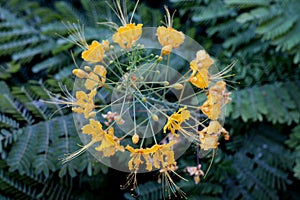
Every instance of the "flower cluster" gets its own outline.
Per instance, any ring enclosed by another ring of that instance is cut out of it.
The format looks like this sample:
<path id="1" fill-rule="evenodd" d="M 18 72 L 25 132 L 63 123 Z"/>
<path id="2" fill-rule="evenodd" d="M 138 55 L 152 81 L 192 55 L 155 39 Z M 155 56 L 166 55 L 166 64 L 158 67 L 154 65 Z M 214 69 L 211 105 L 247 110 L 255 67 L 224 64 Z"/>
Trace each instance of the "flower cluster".
<path id="1" fill-rule="evenodd" d="M 71 105 L 74 113 L 83 116 L 85 125 L 80 128 L 80 134 L 84 134 L 88 141 L 80 150 L 66 157 L 64 161 L 69 161 L 87 149 L 98 152 L 97 156 L 101 155 L 100 159 L 123 155 L 122 160 L 127 159 L 126 169 L 131 172 L 127 185 L 136 183 L 136 174 L 140 172 L 149 172 L 155 170 L 159 170 L 159 180 L 165 186 L 172 187 L 168 191 L 177 192 L 184 197 L 184 194 L 171 178 L 170 172 L 182 178 L 174 171 L 178 168 L 175 158 L 181 142 L 185 140 L 194 142 L 198 148 L 204 151 L 218 148 L 219 138 L 222 134 L 225 139 L 229 140 L 229 134 L 222 126 L 220 122 L 223 108 L 230 100 L 230 94 L 226 89 L 226 84 L 222 79 L 223 74 L 227 73 L 229 69 L 216 74 L 210 73 L 214 61 L 204 49 L 195 53 L 195 59 L 190 61 L 190 66 L 184 68 L 185 72 L 177 79 L 172 71 L 169 61 L 172 55 L 173 49 L 180 49 L 186 38 L 184 34 L 172 27 L 172 17 L 166 7 L 166 26 L 159 26 L 156 30 L 156 39 L 160 45 L 160 55 L 148 55 L 144 45 L 138 43 L 143 34 L 143 24 L 132 23 L 132 18 L 127 22 L 120 1 L 116 1 L 114 9 L 123 25 L 116 27 L 111 40 L 93 41 L 88 46 L 85 40 L 81 46 L 83 50 L 81 56 L 84 62 L 84 67 L 72 70 L 78 84 L 76 88 L 75 97 L 66 98 L 62 100 L 56 100 L 56 103 Z M 185 170 L 193 177 L 197 185 L 204 174 L 199 165 L 195 167 L 189 167 Z M 104 103 L 96 98 L 104 91 L 109 94 L 111 99 Z M 200 94 L 205 100 L 200 103 L 188 103 L 187 99 L 197 99 Z M 184 92 L 193 87 L 197 92 L 189 94 Z M 123 57 L 115 51 L 119 48 L 120 52 L 125 52 Z M 205 116 L 205 120 L 200 120 L 199 115 Z M 174 93 L 178 94 L 176 99 Z"/>

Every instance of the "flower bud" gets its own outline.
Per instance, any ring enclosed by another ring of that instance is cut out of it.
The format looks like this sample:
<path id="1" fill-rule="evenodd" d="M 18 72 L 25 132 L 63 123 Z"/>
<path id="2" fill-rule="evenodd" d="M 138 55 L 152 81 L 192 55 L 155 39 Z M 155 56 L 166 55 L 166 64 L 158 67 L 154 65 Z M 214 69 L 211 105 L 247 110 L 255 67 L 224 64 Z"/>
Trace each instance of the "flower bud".
<path id="1" fill-rule="evenodd" d="M 171 53 L 172 49 L 172 45 L 167 45 L 163 47 L 161 52 L 162 56 L 167 55 L 169 55 Z"/>
<path id="2" fill-rule="evenodd" d="M 122 85 L 119 85 L 115 88 L 119 91 L 123 90 L 122 89 Z"/>
<path id="3" fill-rule="evenodd" d="M 91 70 L 91 67 L 87 66 L 84 66 L 84 70 L 88 72 L 92 71 Z"/>
<path id="4" fill-rule="evenodd" d="M 88 116 L 90 118 L 94 118 L 96 116 L 96 112 L 94 111 L 92 112 L 90 112 Z"/>
<path id="5" fill-rule="evenodd" d="M 183 85 L 179 83 L 175 83 L 173 86 L 173 88 L 177 90 L 181 90 L 183 87 Z"/>
<path id="6" fill-rule="evenodd" d="M 157 115 L 156 114 L 152 114 L 152 119 L 157 122 L 159 119 Z"/>
<path id="7" fill-rule="evenodd" d="M 87 74 L 86 73 L 86 72 L 80 69 L 74 69 L 72 72 L 73 74 L 79 78 L 85 78 Z"/>
<path id="8" fill-rule="evenodd" d="M 166 87 L 167 85 L 168 87 L 169 83 L 168 81 L 164 81 L 163 83 Z"/>
<path id="9" fill-rule="evenodd" d="M 139 136 L 135 133 L 132 137 L 132 142 L 135 144 L 137 144 L 139 140 Z"/>

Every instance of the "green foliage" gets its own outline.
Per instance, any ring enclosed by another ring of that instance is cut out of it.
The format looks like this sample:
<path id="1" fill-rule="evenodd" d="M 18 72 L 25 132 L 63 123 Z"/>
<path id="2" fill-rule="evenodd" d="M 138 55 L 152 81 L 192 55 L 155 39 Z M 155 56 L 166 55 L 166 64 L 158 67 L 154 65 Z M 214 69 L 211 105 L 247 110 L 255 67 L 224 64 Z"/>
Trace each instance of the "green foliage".
<path id="1" fill-rule="evenodd" d="M 99 13 L 94 10 L 102 7 L 106 4 L 82 0 L 81 3 L 88 13 L 83 12 L 70 3 L 64 2 L 55 2 L 53 9 L 42 7 L 36 2 L 14 0 L 6 2 L 0 1 L 0 79 L 0 154 L 5 163 L 0 169 L 0 192 L 3 198 L 24 199 L 75 199 L 74 192 L 72 188 L 73 177 L 83 174 L 90 176 L 103 172 L 107 173 L 107 167 L 99 163 L 88 153 L 82 155 L 72 162 L 62 165 L 61 160 L 65 156 L 78 150 L 80 142 L 72 117 L 67 109 L 61 110 L 61 106 L 44 102 L 50 99 L 49 92 L 62 93 L 57 80 L 49 79 L 53 77 L 60 80 L 68 89 L 72 89 L 72 80 L 68 77 L 71 73 L 70 65 L 74 69 L 74 64 L 69 52 L 73 50 L 76 59 L 80 54 L 80 49 L 73 44 L 69 45 L 59 36 L 67 37 L 68 28 L 61 21 L 67 21 L 84 23 L 88 41 L 99 38 L 98 33 L 102 32 L 101 37 L 105 38 L 107 32 L 95 27 L 96 21 L 104 21 L 105 12 Z M 66 66 L 69 70 L 66 74 Z"/>
<path id="2" fill-rule="evenodd" d="M 2 113 L 11 115 L 15 119 L 19 121 L 23 121 L 29 124 L 31 124 L 35 121 L 34 120 L 28 109 L 25 108 L 23 104 L 22 104 L 17 100 L 16 100 L 10 92 L 7 85 L 6 86 L 5 82 L 0 82 L 0 92 L 0 102 L 1 106 L 0 110 Z"/>
<path id="3" fill-rule="evenodd" d="M 72 195 L 72 179 L 68 178 L 61 179 L 59 182 L 51 178 L 47 179 L 42 175 L 36 175 L 31 172 L 22 176 L 17 173 L 13 172 L 9 172 L 6 165 L 1 160 L 0 167 L 0 186 L 2 195 L 6 195 L 0 198 L 5 200 L 5 196 L 15 199 L 48 199 L 76 199 L 73 191 Z"/>
<path id="4" fill-rule="evenodd" d="M 286 142 L 286 143 L 289 147 L 289 148 L 293 149 L 294 153 L 294 159 L 295 165 L 293 169 L 294 173 L 294 176 L 300 179 L 300 125 L 297 125 L 292 131 L 292 132 L 289 137 L 290 137 Z"/>
<path id="5" fill-rule="evenodd" d="M 76 176 L 76 171 L 81 172 L 86 169 L 92 167 L 94 161 L 89 154 L 85 154 L 64 166 L 63 167 L 59 158 L 64 158 L 62 157 L 75 151 L 79 148 L 78 143 L 80 142 L 77 136 L 75 127 L 71 115 L 61 117 L 57 117 L 50 120 L 26 127 L 16 143 L 12 148 L 8 156 L 7 161 L 11 171 L 18 170 L 20 174 L 27 174 L 32 168 L 37 175 L 42 173 L 46 178 L 53 172 L 60 170 L 59 172 L 60 176 L 64 176 L 67 172 L 72 177 Z M 93 170 L 89 169 L 91 175 Z"/>
<path id="6" fill-rule="evenodd" d="M 275 0 L 272 5 L 270 1 L 254 1 L 230 0 L 226 0 L 225 3 L 230 6 L 230 5 L 239 6 L 241 13 L 236 19 L 239 22 L 243 24 L 254 25 L 255 27 L 255 32 L 260 36 L 262 41 L 266 40 L 270 41 L 270 45 L 275 45 L 277 51 L 288 52 L 294 56 L 294 63 L 300 63 L 299 50 L 300 38 L 298 34 L 300 29 L 300 20 L 299 22 L 300 15 L 298 9 L 300 5 L 299 1 L 295 0 L 289 0 L 285 1 Z"/>
<path id="7" fill-rule="evenodd" d="M 67 38 L 68 31 L 73 27 L 67 27 L 67 22 L 84 24 L 87 35 L 86 40 L 99 39 L 99 31 L 104 39 L 108 31 L 94 26 L 99 21 L 105 21 L 105 13 L 99 13 L 94 9 L 101 9 L 105 8 L 104 2 L 91 2 L 83 0 L 82 3 L 87 12 L 81 12 L 71 4 L 63 1 L 57 1 L 54 5 L 58 13 L 48 8 L 44 8 L 35 3 L 20 1 L 7 2 L 5 7 L 0 7 L 1 16 L 0 27 L 0 49 L 2 49 L 0 56 L 6 58 L 0 62 L 0 65 L 6 66 L 0 74 L 0 77 L 7 78 L 11 77 L 11 74 L 16 72 L 15 68 L 19 67 L 25 64 L 35 65 L 31 69 L 33 73 L 48 72 L 60 74 L 57 78 L 63 78 L 62 74 L 66 77 L 72 73 L 60 73 L 65 67 L 71 65 L 72 61 L 70 54 L 66 55 L 68 51 L 78 52 L 79 48 L 73 44 L 66 46 L 66 42 L 62 42 L 63 39 L 59 39 L 59 35 Z M 20 13 L 29 14 L 24 18 Z M 38 60 L 38 63 L 36 58 L 44 58 Z M 61 48 L 63 51 L 57 51 Z M 28 10 L 23 10 L 25 8 Z"/>
<path id="8" fill-rule="evenodd" d="M 288 183 L 290 183 L 287 170 L 291 168 L 292 162 L 292 154 L 282 146 L 282 137 L 275 129 L 260 125 L 258 127 L 249 131 L 249 134 L 245 136 L 239 145 L 241 148 L 230 159 L 233 163 L 234 170 L 236 171 L 236 175 L 226 180 L 226 189 L 229 199 L 279 199 L 278 191 L 285 191 Z M 259 132 L 259 134 L 255 133 Z"/>
<path id="9" fill-rule="evenodd" d="M 300 94 L 299 81 L 295 82 L 289 82 L 283 83 L 277 82 L 273 84 L 267 84 L 259 87 L 255 86 L 233 92 L 232 98 L 234 99 L 232 103 L 228 107 L 227 114 L 232 116 L 232 120 L 240 117 L 246 122 L 250 120 L 255 121 L 263 121 L 263 117 L 275 124 L 276 123 L 284 123 L 291 124 L 292 122 L 299 123 L 300 115 L 300 111 L 299 103 Z"/>
<path id="10" fill-rule="evenodd" d="M 215 59 L 217 64 L 227 64 L 237 59 L 238 61 L 232 72 L 233 80 L 241 84 L 227 82 L 237 89 L 232 92 L 232 100 L 227 110 L 227 120 L 225 126 L 232 135 L 230 141 L 220 146 L 207 177 L 197 185 L 182 169 L 187 166 L 195 166 L 195 152 L 188 151 L 178 162 L 181 168 L 180 175 L 189 178 L 188 183 L 175 177 L 176 182 L 186 192 L 189 199 L 272 199 L 291 198 L 289 183 L 295 184 L 300 177 L 300 128 L 298 124 L 300 119 L 300 90 L 299 85 L 300 69 L 296 64 L 300 63 L 299 36 L 300 27 L 299 0 L 282 0 L 197 0 L 193 1 L 171 0 L 170 9 L 176 10 L 174 21 L 174 26 L 197 40 Z M 97 24 L 114 15 L 102 1 L 55 1 L 51 2 L 43 1 L 0 0 L 0 152 L 1 156 L 0 167 L 0 199 L 97 199 L 106 192 L 105 197 L 114 198 L 117 194 L 101 190 L 103 194 L 99 192 L 101 188 L 108 188 L 106 180 L 111 180 L 112 174 L 106 175 L 108 169 L 87 153 L 64 165 L 60 161 L 64 156 L 79 149 L 80 140 L 71 115 L 68 109 L 61 110 L 61 106 L 45 103 L 50 98 L 48 92 L 61 93 L 58 82 L 62 82 L 68 89 L 72 90 L 71 70 L 75 67 L 70 52 L 74 55 L 77 65 L 82 50 L 61 37 L 70 38 L 68 29 L 62 22 L 67 23 L 84 24 L 87 41 L 106 39 L 109 35 L 108 28 Z M 157 26 L 163 18 L 162 8 L 154 9 L 141 4 L 137 9 L 136 21 L 143 21 L 144 26 Z M 140 199 L 162 199 L 161 185 L 153 177 L 150 181 L 145 179 L 134 193 Z M 199 159 L 203 170 L 207 169 L 211 158 Z M 130 193 L 125 192 L 125 199 L 135 199 Z M 292 154 L 284 143 L 288 135 L 289 137 L 285 144 L 294 152 Z M 117 177 L 113 182 L 119 187 Z M 292 191 L 296 196 L 300 196 L 298 191 Z M 288 177 L 288 173 L 294 173 L 294 177 Z M 276 127 L 270 129 L 270 122 Z"/>
<path id="11" fill-rule="evenodd" d="M 13 119 L 2 114 L 0 114 L 0 127 L 8 127 L 17 128 L 19 127 L 19 123 Z"/>

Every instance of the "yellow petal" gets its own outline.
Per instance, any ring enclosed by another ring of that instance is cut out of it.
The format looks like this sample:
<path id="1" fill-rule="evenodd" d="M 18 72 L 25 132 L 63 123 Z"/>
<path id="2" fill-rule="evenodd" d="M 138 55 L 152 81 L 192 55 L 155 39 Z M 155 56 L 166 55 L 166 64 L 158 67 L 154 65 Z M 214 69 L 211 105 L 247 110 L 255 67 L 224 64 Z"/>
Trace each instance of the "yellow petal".
<path id="1" fill-rule="evenodd" d="M 117 43 L 122 47 L 120 48 L 128 49 L 132 47 L 141 36 L 142 32 L 142 28 L 143 24 L 139 24 L 135 25 L 135 23 L 131 23 L 133 24 L 126 24 L 125 26 L 121 26 L 113 36 L 113 41 Z"/>
<path id="2" fill-rule="evenodd" d="M 173 49 L 174 48 L 178 48 L 184 41 L 185 37 L 183 33 L 176 30 L 171 27 L 166 28 L 166 27 L 161 26 L 157 28 L 157 32 L 156 34 L 158 38 L 159 43 L 164 47 L 164 46 L 171 45 Z"/>
<path id="3" fill-rule="evenodd" d="M 87 90 L 91 90 L 97 87 L 99 83 L 100 80 L 98 76 L 92 72 L 91 71 L 88 75 L 88 77 L 85 83 L 85 86 Z"/>
<path id="4" fill-rule="evenodd" d="M 88 48 L 88 49 L 82 52 L 82 57 L 85 61 L 90 62 L 102 62 L 103 60 L 104 55 L 105 51 L 100 43 L 96 41 L 93 41 L 91 45 Z"/>
<path id="5" fill-rule="evenodd" d="M 209 84 L 209 73 L 207 69 L 203 68 L 201 68 L 200 71 L 197 72 L 196 76 L 195 76 L 192 74 L 190 78 L 190 82 L 197 87 L 201 89 L 207 88 Z"/>

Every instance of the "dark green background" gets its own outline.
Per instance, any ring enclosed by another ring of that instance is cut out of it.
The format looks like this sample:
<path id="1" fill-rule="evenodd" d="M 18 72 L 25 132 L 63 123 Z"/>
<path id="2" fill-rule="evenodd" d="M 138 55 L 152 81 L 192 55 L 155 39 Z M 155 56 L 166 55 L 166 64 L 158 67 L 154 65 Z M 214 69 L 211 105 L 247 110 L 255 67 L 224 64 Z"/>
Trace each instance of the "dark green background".
<path id="1" fill-rule="evenodd" d="M 297 199 L 300 195 L 299 191 L 300 165 L 300 126 L 298 125 L 300 116 L 300 33 L 300 0 L 194 0 L 150 1 L 143 0 L 139 5 L 134 20 L 146 26 L 159 26 L 164 14 L 163 5 L 168 5 L 171 11 L 176 10 L 173 26 L 200 43 L 214 58 L 221 69 L 235 60 L 239 60 L 232 72 L 235 76 L 230 78 L 232 96 L 232 101 L 228 107 L 225 127 L 230 133 L 232 139 L 226 143 L 223 139 L 208 176 L 197 185 L 183 171 L 184 167 L 195 165 L 197 152 L 192 148 L 178 161 L 179 173 L 189 178 L 189 182 L 175 179 L 190 199 Z M 110 169 L 98 162 L 87 153 L 62 166 L 60 160 L 65 154 L 75 151 L 80 143 L 69 109 L 62 110 L 49 118 L 58 107 L 41 102 L 40 99 L 49 100 L 48 92 L 61 93 L 57 82 L 61 82 L 71 90 L 73 81 L 71 70 L 75 67 L 70 55 L 71 50 L 80 64 L 81 49 L 57 36 L 57 34 L 67 37 L 67 29 L 61 22 L 79 22 L 85 25 L 85 32 L 88 42 L 94 39 L 100 40 L 108 37 L 112 33 L 106 28 L 95 23 L 116 19 L 103 1 L 28 1 L 14 0 L 8 1 L 0 0 L 0 195 L 0 199 L 130 199 L 137 194 L 139 199 L 161 199 L 161 185 L 157 183 L 157 172 L 137 176 L 141 184 L 138 191 L 120 190 L 120 185 L 126 183 L 126 174 Z M 200 160 L 204 169 L 209 165 L 210 158 Z"/>

